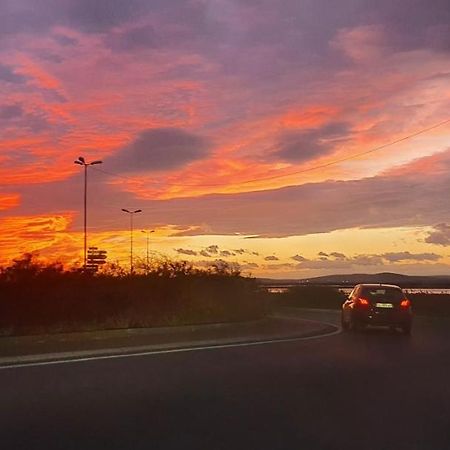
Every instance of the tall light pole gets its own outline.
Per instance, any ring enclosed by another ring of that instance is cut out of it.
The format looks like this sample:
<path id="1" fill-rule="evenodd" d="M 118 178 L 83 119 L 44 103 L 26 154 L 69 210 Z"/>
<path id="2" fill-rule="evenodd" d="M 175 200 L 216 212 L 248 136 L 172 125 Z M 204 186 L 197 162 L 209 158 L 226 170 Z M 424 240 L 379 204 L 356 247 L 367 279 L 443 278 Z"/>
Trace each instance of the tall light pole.
<path id="1" fill-rule="evenodd" d="M 133 218 L 134 214 L 142 212 L 142 211 L 143 210 L 139 209 L 132 211 L 122 208 L 122 211 L 129 214 L 130 218 L 130 273 L 132 276 L 133 272 Z"/>
<path id="2" fill-rule="evenodd" d="M 94 165 L 103 163 L 99 160 L 96 160 L 89 163 L 81 156 L 73 162 L 78 165 L 84 166 L 84 269 L 86 272 L 87 260 L 87 170 L 88 166 Z"/>
<path id="3" fill-rule="evenodd" d="M 149 261 L 149 236 L 150 234 L 155 232 L 155 230 L 141 230 L 141 232 L 146 234 L 146 261 L 147 271 L 148 273 Z"/>

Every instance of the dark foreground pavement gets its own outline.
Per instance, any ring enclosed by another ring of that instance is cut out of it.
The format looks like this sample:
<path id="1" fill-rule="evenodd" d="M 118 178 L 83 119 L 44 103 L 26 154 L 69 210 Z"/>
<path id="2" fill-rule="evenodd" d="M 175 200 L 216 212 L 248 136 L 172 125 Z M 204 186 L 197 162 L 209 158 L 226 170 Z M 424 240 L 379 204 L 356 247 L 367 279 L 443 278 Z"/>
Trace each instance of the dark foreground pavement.
<path id="1" fill-rule="evenodd" d="M 342 334 L 316 339 L 246 347 L 223 348 L 33 367 L 0 369 L 0 448 L 11 449 L 248 449 L 450 449 L 450 321 L 417 318 L 412 337 L 406 337 L 379 330 L 358 334 Z M 335 313 L 305 313 L 305 317 L 338 321 Z"/>

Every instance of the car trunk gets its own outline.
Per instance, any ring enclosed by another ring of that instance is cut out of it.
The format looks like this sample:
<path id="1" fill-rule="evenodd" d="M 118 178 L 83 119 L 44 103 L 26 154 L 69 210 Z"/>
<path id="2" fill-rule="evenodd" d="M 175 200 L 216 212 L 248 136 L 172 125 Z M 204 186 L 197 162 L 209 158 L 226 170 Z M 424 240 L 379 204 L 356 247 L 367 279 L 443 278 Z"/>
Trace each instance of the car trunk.
<path id="1" fill-rule="evenodd" d="M 362 291 L 361 296 L 369 301 L 371 307 L 376 309 L 381 312 L 389 313 L 391 311 L 399 309 L 401 301 L 405 299 L 404 293 L 399 289 L 387 287 L 365 287 Z"/>

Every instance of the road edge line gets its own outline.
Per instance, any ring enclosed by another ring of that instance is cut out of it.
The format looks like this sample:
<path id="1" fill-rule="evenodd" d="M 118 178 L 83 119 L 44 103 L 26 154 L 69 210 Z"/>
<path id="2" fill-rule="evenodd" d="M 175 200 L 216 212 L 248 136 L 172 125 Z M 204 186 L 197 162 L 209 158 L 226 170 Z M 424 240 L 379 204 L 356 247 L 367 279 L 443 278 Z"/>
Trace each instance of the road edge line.
<path id="1" fill-rule="evenodd" d="M 12 369 L 17 368 L 34 367 L 74 363 L 97 361 L 103 360 L 157 355 L 165 354 L 222 349 L 242 347 L 247 347 L 300 341 L 304 341 L 328 337 L 339 334 L 342 330 L 339 326 L 330 323 L 307 319 L 299 319 L 331 326 L 334 330 L 329 332 L 308 336 L 304 336 L 284 338 L 278 338 L 266 340 L 260 340 L 207 345 L 150 350 L 144 351 L 97 355 L 86 356 L 78 357 L 68 357 L 64 359 L 56 359 L 52 360 L 0 365 L 0 370 Z M 117 348 L 116 351 L 125 351 L 130 348 Z"/>

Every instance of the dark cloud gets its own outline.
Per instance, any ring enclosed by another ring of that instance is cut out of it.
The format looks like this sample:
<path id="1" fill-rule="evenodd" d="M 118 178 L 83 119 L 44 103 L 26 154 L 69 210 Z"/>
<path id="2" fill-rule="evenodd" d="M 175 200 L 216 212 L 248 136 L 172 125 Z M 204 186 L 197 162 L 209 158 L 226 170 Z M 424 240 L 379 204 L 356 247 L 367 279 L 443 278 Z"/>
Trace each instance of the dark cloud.
<path id="1" fill-rule="evenodd" d="M 411 253 L 408 251 L 404 251 L 402 252 L 393 252 L 385 253 L 380 256 L 390 262 L 394 262 L 411 260 L 416 261 L 436 261 L 442 257 L 434 253 Z"/>
<path id="2" fill-rule="evenodd" d="M 306 269 L 318 270 L 329 269 L 336 270 L 341 269 L 345 269 L 349 267 L 348 263 L 344 261 L 324 259 L 306 259 L 300 262 L 294 266 L 297 270 Z"/>
<path id="3" fill-rule="evenodd" d="M 438 245 L 445 246 L 450 246 L 450 225 L 446 223 L 441 223 L 434 226 L 434 230 L 430 232 L 426 238 L 425 237 L 425 242 Z"/>
<path id="4" fill-rule="evenodd" d="M 58 14 L 55 10 L 47 8 L 54 5 L 57 6 L 57 1 L 42 1 L 40 7 L 36 7 L 36 3 L 29 0 L 16 0 L 14 1 L 4 1 L 0 2 L 0 35 L 6 36 L 24 32 L 31 33 L 40 31 L 49 26 L 56 18 Z"/>
<path id="5" fill-rule="evenodd" d="M 383 0 L 381 5 L 367 11 L 367 14 L 372 14 L 372 21 L 380 23 L 384 25 L 389 38 L 388 44 L 392 47 L 402 50 L 409 50 L 421 48 L 431 48 L 441 50 L 450 50 L 450 36 L 448 32 L 448 25 L 450 22 L 450 10 L 447 0 L 433 0 L 432 6 L 427 0 L 415 0 L 407 9 L 404 2 L 392 2 L 387 0 Z"/>
<path id="6" fill-rule="evenodd" d="M 333 152 L 336 144 L 349 136 L 349 127 L 346 123 L 337 122 L 331 123 L 319 128 L 284 132 L 278 137 L 278 142 L 276 146 L 278 150 L 271 157 L 292 162 L 302 162 L 311 160 Z"/>
<path id="7" fill-rule="evenodd" d="M 304 257 L 300 255 L 294 255 L 296 256 L 292 256 L 291 259 L 296 261 L 299 262 L 304 262 L 308 260 Z"/>
<path id="8" fill-rule="evenodd" d="M 335 259 L 321 257 L 316 259 L 298 258 L 294 257 L 290 258 L 300 262 L 296 267 L 299 269 L 349 269 L 356 266 L 378 266 L 405 261 L 436 261 L 442 257 L 433 253 L 412 253 L 406 251 L 402 252 L 390 252 L 382 254 L 361 254 L 350 257 L 348 257 L 341 253 L 333 252 L 328 255 Z"/>
<path id="9" fill-rule="evenodd" d="M 158 47 L 161 44 L 160 39 L 152 25 L 145 25 L 139 26 L 120 31 L 110 33 L 104 38 L 105 45 L 115 51 L 122 52 L 131 51 L 137 49 L 149 49 Z"/>
<path id="10" fill-rule="evenodd" d="M 263 259 L 266 261 L 278 261 L 279 259 L 279 258 L 273 255 L 268 255 L 270 256 L 267 256 Z"/>
<path id="11" fill-rule="evenodd" d="M 143 132 L 129 145 L 125 147 L 108 159 L 108 166 L 123 172 L 145 172 L 169 170 L 181 167 L 189 163 L 207 156 L 210 146 L 209 141 L 203 137 L 197 135 L 178 128 L 160 128 L 156 129 L 150 129 Z"/>
<path id="12" fill-rule="evenodd" d="M 13 68 L 7 65 L 0 63 L 0 81 L 2 81 L 14 84 L 23 84 L 26 82 L 27 78 L 24 76 L 15 72 Z"/>
<path id="13" fill-rule="evenodd" d="M 251 262 L 245 262 L 242 264 L 240 264 L 240 270 L 248 270 L 255 269 L 259 268 L 259 265 L 257 263 Z"/>
<path id="14" fill-rule="evenodd" d="M 64 46 L 73 46 L 77 44 L 78 42 L 78 40 L 72 37 L 61 34 L 55 34 L 54 36 L 53 34 L 53 39 L 61 45 Z"/>
<path id="15" fill-rule="evenodd" d="M 329 255 L 326 253 L 322 251 L 318 253 L 319 256 L 327 258 Z"/>
<path id="16" fill-rule="evenodd" d="M 201 256 L 208 258 L 216 257 L 220 255 L 222 257 L 226 257 L 235 256 L 236 253 L 226 250 L 220 251 L 218 245 L 211 245 L 197 253 Z"/>
<path id="17" fill-rule="evenodd" d="M 57 26 L 63 26 L 87 33 L 101 33 L 138 18 L 143 14 L 161 6 L 162 2 L 142 0 L 15 0 L 0 2 L 0 34 L 7 36 L 20 33 L 42 34 Z M 71 41 L 63 39 L 60 43 L 64 45 L 72 45 Z"/>
<path id="18" fill-rule="evenodd" d="M 331 60 L 327 44 L 339 29 L 374 23 L 383 25 L 389 37 L 388 45 L 396 49 L 409 49 L 425 47 L 448 49 L 449 32 L 444 27 L 450 23 L 448 0 L 416 0 L 406 7 L 404 1 L 378 0 L 344 0 L 340 1 L 338 14 L 327 0 L 286 0 L 275 2 L 264 0 L 240 2 L 200 2 L 173 0 L 59 0 L 13 0 L 0 2 L 0 34 L 24 33 L 42 33 L 58 25 L 66 26 L 83 32 L 103 33 L 126 24 L 130 24 L 151 14 L 160 23 L 162 28 L 170 30 L 170 43 L 185 47 L 195 45 L 198 51 L 206 51 L 223 63 L 224 68 L 231 72 L 241 70 L 257 75 L 254 79 L 280 76 L 283 70 L 295 64 L 307 66 L 321 57 L 324 61 Z M 273 49 L 272 58 L 267 58 L 267 49 Z"/>
<path id="19" fill-rule="evenodd" d="M 296 267 L 296 264 L 290 263 L 280 263 L 276 264 L 269 264 L 264 267 L 271 270 L 279 270 L 288 269 L 292 268 L 292 269 Z"/>
<path id="20" fill-rule="evenodd" d="M 21 104 L 13 104 L 0 107 L 0 122 L 3 122 L 2 125 L 13 125 L 18 129 L 23 129 L 29 132 L 38 133 L 49 128 L 50 124 L 47 118 L 43 112 L 32 112 L 26 114 Z"/>
<path id="21" fill-rule="evenodd" d="M 107 30 L 113 27 L 131 20 L 147 9 L 144 0 L 72 0 L 67 3 L 66 13 L 61 20 L 69 25 L 86 32 L 99 32 Z"/>
<path id="22" fill-rule="evenodd" d="M 57 54 L 47 51 L 42 51 L 36 54 L 41 59 L 52 63 L 59 64 L 63 62 L 64 58 L 61 56 Z"/>
<path id="23" fill-rule="evenodd" d="M 346 257 L 343 253 L 336 252 L 332 252 L 328 255 L 334 258 L 343 260 L 347 258 Z"/>
<path id="24" fill-rule="evenodd" d="M 289 266 L 297 270 L 302 270 L 307 269 L 316 270 L 331 269 L 329 270 L 350 269 L 355 266 L 375 266 L 383 264 L 383 258 L 379 255 L 366 255 L 362 254 L 349 258 L 338 258 L 332 259 L 322 256 L 316 259 L 311 259 L 298 255 L 291 257 L 292 260 L 297 261 L 297 264 L 288 263 L 284 264 L 272 265 L 269 267 L 275 269 L 280 268 L 288 268 Z M 324 256 L 325 252 L 319 252 Z"/>
<path id="25" fill-rule="evenodd" d="M 50 128 L 51 126 L 47 119 L 44 115 L 37 113 L 29 113 L 31 114 L 26 114 L 22 123 L 22 127 L 28 129 L 33 133 L 37 133 L 41 132 Z"/>
<path id="26" fill-rule="evenodd" d="M 179 248 L 177 249 L 173 249 L 178 253 L 184 255 L 193 256 L 197 256 L 197 252 L 190 249 L 187 249 Z"/>
<path id="27" fill-rule="evenodd" d="M 383 263 L 383 258 L 379 255 L 366 255 L 362 254 L 364 255 L 358 255 L 352 258 L 351 258 L 347 261 L 339 260 L 335 260 L 335 262 L 339 262 L 345 265 L 349 263 L 353 265 L 366 266 L 373 266 L 382 265 Z"/>
<path id="28" fill-rule="evenodd" d="M 20 117 L 23 115 L 23 108 L 18 104 L 14 104 L 10 105 L 0 106 L 0 119 L 3 120 L 8 120 Z"/>

